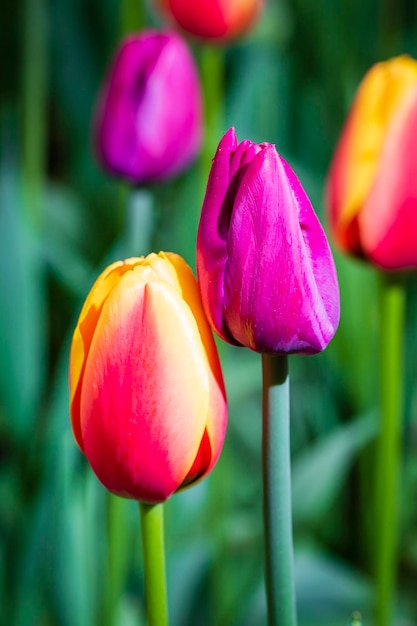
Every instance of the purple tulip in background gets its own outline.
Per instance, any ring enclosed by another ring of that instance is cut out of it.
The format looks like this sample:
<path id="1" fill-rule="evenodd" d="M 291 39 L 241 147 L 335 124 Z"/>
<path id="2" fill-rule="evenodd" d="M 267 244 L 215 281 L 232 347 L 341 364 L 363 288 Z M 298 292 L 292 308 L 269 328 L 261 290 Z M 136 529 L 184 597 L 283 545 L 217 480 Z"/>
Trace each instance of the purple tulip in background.
<path id="1" fill-rule="evenodd" d="M 148 30 L 138 34 L 128 36 L 122 43 L 115 55 L 106 80 L 101 91 L 96 112 L 94 128 L 94 142 L 99 160 L 106 170 L 135 184 L 153 183 L 168 178 L 184 169 L 198 153 L 201 144 L 202 120 L 201 90 L 198 73 L 192 56 L 184 40 L 177 34 Z"/>
<path id="2" fill-rule="evenodd" d="M 203 205 L 197 240 L 197 268 L 202 299 L 206 314 L 213 328 L 224 340 L 236 345 L 243 345 L 259 352 L 314 354 L 324 349 L 335 333 L 339 320 L 339 291 L 333 258 L 324 232 L 308 198 L 294 172 L 270 143 L 256 144 L 246 140 L 238 145 L 234 130 L 230 129 L 222 138 L 213 161 Z"/>

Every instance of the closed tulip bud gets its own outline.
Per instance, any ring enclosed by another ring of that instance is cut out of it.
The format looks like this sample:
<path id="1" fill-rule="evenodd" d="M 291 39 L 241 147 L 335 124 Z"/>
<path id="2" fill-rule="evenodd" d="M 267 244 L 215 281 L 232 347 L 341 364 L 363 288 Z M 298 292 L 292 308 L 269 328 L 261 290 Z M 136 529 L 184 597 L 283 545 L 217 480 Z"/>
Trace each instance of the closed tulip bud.
<path id="1" fill-rule="evenodd" d="M 190 34 L 203 39 L 230 39 L 238 36 L 251 27 L 259 16 L 264 4 L 264 0 L 201 0 L 197 3 L 193 0 L 159 0 L 159 4 L 176 22 L 182 29 Z"/>
<path id="2" fill-rule="evenodd" d="M 365 259 L 386 270 L 394 270 L 417 267 L 417 162 L 416 155 L 417 133 L 417 61 L 404 55 L 371 67 L 360 85 L 335 152 L 328 175 L 326 195 L 331 231 L 341 250 Z"/>
<path id="3" fill-rule="evenodd" d="M 339 293 L 334 263 L 325 235 L 308 198 L 294 173 L 272 144 L 264 143 L 258 145 L 246 140 L 238 145 L 234 131 L 230 128 L 221 141 L 213 161 L 203 205 L 197 240 L 197 269 L 203 305 L 211 325 L 223 339 L 233 344 L 246 346 L 258 352 L 273 353 L 298 353 L 311 354 L 323 350 L 334 335 L 339 319 Z"/>
<path id="4" fill-rule="evenodd" d="M 115 263 L 107 268 L 96 281 L 82 309 L 73 337 L 70 358 L 70 413 L 75 439 L 97 476 L 106 488 L 117 495 L 150 503 L 162 502 L 177 490 L 197 481 L 210 472 L 218 459 L 225 434 L 227 411 L 223 380 L 215 344 L 203 311 L 196 281 L 188 265 L 177 254 L 161 253 Z"/>
<path id="5" fill-rule="evenodd" d="M 202 116 L 201 93 L 199 78 L 193 58 L 184 40 L 178 34 L 152 31 L 145 31 L 140 34 L 128 36 L 122 43 L 115 56 L 100 94 L 94 122 L 94 142 L 99 160 L 109 173 L 123 178 L 134 184 L 144 184 L 160 181 L 170 177 L 184 169 L 198 153 L 201 144 L 202 128 Z"/>

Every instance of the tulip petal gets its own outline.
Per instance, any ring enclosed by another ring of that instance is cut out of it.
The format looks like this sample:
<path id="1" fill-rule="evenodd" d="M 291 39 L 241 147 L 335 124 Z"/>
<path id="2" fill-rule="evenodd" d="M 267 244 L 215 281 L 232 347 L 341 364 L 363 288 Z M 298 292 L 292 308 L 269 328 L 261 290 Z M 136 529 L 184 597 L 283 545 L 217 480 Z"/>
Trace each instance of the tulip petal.
<path id="1" fill-rule="evenodd" d="M 168 0 L 168 4 L 181 27 L 186 31 L 202 38 L 220 38 L 226 35 L 228 26 L 222 11 L 219 0 L 201 1 L 197 4 L 191 3 L 187 0 Z"/>
<path id="2" fill-rule="evenodd" d="M 226 431 L 227 417 L 227 409 L 226 396 L 221 367 L 216 347 L 203 307 L 197 282 L 190 268 L 180 256 L 172 253 L 167 253 L 163 256 L 173 265 L 177 277 L 182 297 L 190 308 L 196 321 L 202 344 L 205 349 L 206 367 L 208 379 L 208 408 L 206 416 L 206 437 L 202 441 L 199 458 L 195 462 L 192 472 L 200 476 L 209 473 L 217 461 L 221 451 Z"/>
<path id="3" fill-rule="evenodd" d="M 205 431 L 209 390 L 205 356 L 197 326 L 190 310 L 176 290 L 165 282 L 154 280 L 144 283 L 136 278 L 135 270 L 124 275 L 106 301 L 96 327 L 85 369 L 81 399 L 81 426 L 85 453 L 100 480 L 114 493 L 150 502 L 163 501 L 172 494 L 185 479 L 196 458 Z"/>
<path id="4" fill-rule="evenodd" d="M 93 334 L 103 306 L 110 293 L 117 283 L 121 274 L 130 269 L 126 262 L 116 262 L 106 268 L 106 269 L 98 278 L 92 288 L 84 304 L 76 327 L 73 336 L 70 354 L 69 379 L 70 395 L 70 414 L 75 438 L 82 451 L 84 449 L 80 424 L 80 409 L 81 387 L 86 361 L 89 351 Z"/>
<path id="5" fill-rule="evenodd" d="M 246 30 L 255 20 L 264 5 L 263 0 L 200 0 L 194 3 L 187 0 L 160 0 L 160 4 L 167 6 L 179 25 L 186 31 L 198 37 L 208 39 L 222 39 L 234 37 Z"/>
<path id="6" fill-rule="evenodd" d="M 402 107 L 403 102 L 415 88 L 417 77 L 417 63 L 412 59 L 404 55 L 386 62 L 376 64 L 367 74 L 360 85 L 338 144 L 330 167 L 326 185 L 326 200 L 332 232 L 342 250 L 361 256 L 366 254 L 362 240 L 362 233 L 357 221 L 363 206 L 374 183 L 387 134 Z"/>
<path id="7" fill-rule="evenodd" d="M 230 167 L 231 155 L 237 147 L 237 141 L 234 129 L 230 128 L 220 142 L 215 155 L 209 177 L 199 225 L 197 240 L 197 271 L 200 284 L 205 285 L 201 293 L 204 309 L 211 325 L 224 340 L 235 343 L 224 324 L 221 304 L 224 297 L 224 272 L 228 256 L 227 243 L 227 233 L 229 224 L 230 202 L 228 195 L 230 176 Z"/>
<path id="8" fill-rule="evenodd" d="M 106 300 L 123 275 L 138 265 L 148 265 L 142 257 L 136 257 L 115 262 L 105 269 L 95 282 L 88 295 L 83 306 L 73 335 L 70 354 L 69 380 L 70 392 L 70 413 L 75 437 L 79 446 L 83 451 L 82 437 L 80 429 L 80 401 L 81 387 L 86 361 L 94 332 L 104 304 Z M 174 284 L 175 280 L 170 273 L 164 276 Z M 148 259 L 154 257 L 158 259 L 157 255 L 149 255 Z M 159 272 L 161 276 L 163 268 Z"/>
<path id="9" fill-rule="evenodd" d="M 137 170 L 147 164 L 148 169 L 143 176 L 152 180 L 159 180 L 163 171 L 163 177 L 167 177 L 184 168 L 197 153 L 201 142 L 201 111 L 198 88 L 199 80 L 190 55 L 184 42 L 179 37 L 171 35 L 172 41 L 161 49 L 153 70 L 150 74 L 136 120 L 136 129 L 138 144 L 143 152 L 137 154 L 136 165 Z"/>
<path id="10" fill-rule="evenodd" d="M 136 35 L 131 35 L 123 41 L 115 56 L 106 81 L 101 91 L 95 116 L 94 135 L 97 156 L 105 168 L 112 173 L 126 178 L 129 182 L 141 184 L 158 181 L 171 176 L 185 167 L 197 154 L 201 141 L 202 128 L 201 117 L 201 98 L 199 78 L 193 58 L 185 42 L 178 34 L 148 30 Z"/>
<path id="11" fill-rule="evenodd" d="M 282 164 L 295 201 L 298 206 L 298 220 L 304 246 L 305 258 L 310 260 L 310 265 L 312 273 L 311 282 L 311 294 L 318 317 L 322 322 L 324 348 L 333 336 L 337 329 L 340 317 L 340 304 L 339 289 L 336 270 L 331 250 L 326 235 L 306 193 L 290 165 L 281 157 L 280 159 Z M 317 291 L 313 288 L 313 284 L 317 287 Z"/>
<path id="12" fill-rule="evenodd" d="M 313 353 L 323 349 L 333 335 L 338 321 L 338 293 L 335 269 L 325 236 L 306 195 L 289 166 L 277 154 L 273 145 L 265 148 L 253 158 L 243 177 L 236 196 L 228 236 L 228 258 L 225 274 L 224 316 L 230 334 L 244 345 L 261 352 L 290 352 Z"/>
<path id="13" fill-rule="evenodd" d="M 384 269 L 400 269 L 417 266 L 417 161 L 415 157 L 417 141 L 417 86 L 404 100 L 387 134 L 377 173 L 368 197 L 358 218 L 364 250 L 369 258 Z"/>

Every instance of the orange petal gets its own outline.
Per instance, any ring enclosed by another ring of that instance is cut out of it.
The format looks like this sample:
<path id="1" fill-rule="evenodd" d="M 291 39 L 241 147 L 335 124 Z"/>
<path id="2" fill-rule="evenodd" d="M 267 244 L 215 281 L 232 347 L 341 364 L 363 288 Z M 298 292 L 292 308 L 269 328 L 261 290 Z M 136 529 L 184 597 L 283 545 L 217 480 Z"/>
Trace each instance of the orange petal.
<path id="1" fill-rule="evenodd" d="M 353 232 L 353 241 L 351 227 L 363 205 L 370 191 L 379 163 L 387 134 L 404 101 L 417 84 L 417 62 L 406 56 L 400 56 L 389 61 L 377 64 L 367 73 L 359 88 L 335 153 L 329 172 L 326 192 L 332 230 L 335 237 L 342 249 L 357 252 L 361 246 L 360 233 Z"/>
<path id="2" fill-rule="evenodd" d="M 81 405 L 81 427 L 85 453 L 98 477 L 113 492 L 147 501 L 162 501 L 180 486 L 194 462 L 204 433 L 208 411 L 210 385 L 206 354 L 196 322 L 189 308 L 177 290 L 165 281 L 153 279 L 145 283 L 137 276 L 143 273 L 143 266 L 137 266 L 133 271 L 125 274 L 104 303 L 87 358 L 82 388 Z"/>
<path id="3" fill-rule="evenodd" d="M 206 424 L 207 433 L 211 446 L 212 453 L 211 460 L 204 474 L 208 473 L 214 466 L 222 449 L 227 423 L 227 406 L 226 395 L 221 367 L 215 342 L 203 308 L 200 294 L 196 280 L 190 268 L 180 256 L 172 253 L 166 253 L 165 256 L 175 269 L 176 274 L 181 290 L 182 296 L 190 308 L 196 321 L 205 353 L 208 374 L 209 388 L 209 397 Z"/>
<path id="4" fill-rule="evenodd" d="M 397 269 L 417 266 L 417 244 L 416 240 L 417 224 L 417 160 L 415 156 L 417 140 L 417 84 L 403 102 L 388 132 L 377 173 L 367 199 L 358 217 L 363 245 L 366 255 L 379 265 L 385 269 Z"/>
<path id="5" fill-rule="evenodd" d="M 94 332 L 104 304 L 107 298 L 119 281 L 121 276 L 142 260 L 133 258 L 124 261 L 118 261 L 107 267 L 97 279 L 90 291 L 82 308 L 73 336 L 70 353 L 69 379 L 70 395 L 70 412 L 75 439 L 83 451 L 83 446 L 80 425 L 80 396 L 84 370 Z"/>

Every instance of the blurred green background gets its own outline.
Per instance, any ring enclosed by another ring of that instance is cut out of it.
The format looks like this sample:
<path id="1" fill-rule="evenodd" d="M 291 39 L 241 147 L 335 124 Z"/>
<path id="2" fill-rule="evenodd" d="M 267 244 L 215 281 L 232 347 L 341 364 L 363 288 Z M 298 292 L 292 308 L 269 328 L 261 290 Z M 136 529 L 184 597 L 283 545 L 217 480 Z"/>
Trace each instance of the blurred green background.
<path id="1" fill-rule="evenodd" d="M 203 155 L 185 174 L 144 196 L 152 205 L 152 238 L 141 238 L 141 213 L 130 207 L 139 222 L 136 240 L 125 207 L 133 199 L 126 187 L 102 174 L 92 155 L 89 125 L 99 84 L 128 19 L 138 27 L 162 25 L 149 6 L 112 0 L 3 0 L 0 35 L 0 623 L 9 626 L 77 626 L 145 624 L 138 504 L 109 497 L 92 473 L 73 440 L 68 415 L 67 366 L 70 339 L 82 302 L 97 275 L 112 259 L 164 249 L 179 252 L 194 268 L 196 230 L 211 156 L 223 131 L 233 124 L 240 139 L 273 142 L 299 175 L 323 223 L 323 184 L 328 164 L 354 92 L 365 71 L 375 62 L 405 52 L 417 58 L 417 3 L 413 0 L 268 0 L 262 18 L 248 36 L 217 49 L 191 41 L 211 102 Z M 339 332 L 323 355 L 291 358 L 293 497 L 297 596 L 300 626 L 346 626 L 355 610 L 361 611 L 364 626 L 372 625 L 372 446 L 378 431 L 376 382 L 377 354 L 376 274 L 373 269 L 335 253 L 340 283 L 342 310 Z M 230 406 L 229 429 L 220 462 L 206 482 L 173 497 L 165 506 L 169 601 L 172 626 L 262 626 L 266 623 L 261 506 L 260 356 L 221 344 L 220 348 Z M 417 283 L 410 275 L 407 315 L 405 401 L 401 503 L 400 559 L 396 626 L 417 624 L 417 464 L 416 327 Z M 220 71 L 223 78 L 218 95 L 209 87 Z M 106 538 L 110 527 L 114 535 L 111 552 Z"/>

